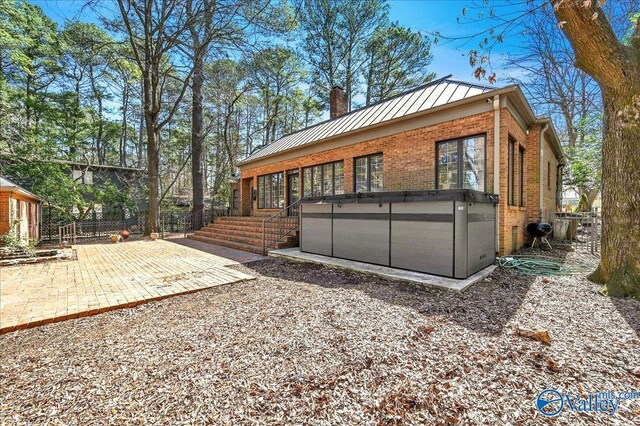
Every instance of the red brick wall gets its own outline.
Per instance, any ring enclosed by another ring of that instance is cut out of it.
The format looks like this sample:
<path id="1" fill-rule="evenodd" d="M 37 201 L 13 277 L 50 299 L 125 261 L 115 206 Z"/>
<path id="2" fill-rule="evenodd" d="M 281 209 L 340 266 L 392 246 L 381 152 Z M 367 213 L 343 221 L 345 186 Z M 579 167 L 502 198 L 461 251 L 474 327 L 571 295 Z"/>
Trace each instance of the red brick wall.
<path id="1" fill-rule="evenodd" d="M 435 142 L 444 140 L 486 133 L 487 145 L 487 188 L 491 193 L 493 184 L 493 124 L 492 113 L 483 113 L 461 119 L 379 138 L 368 141 L 254 168 L 249 165 L 242 172 L 242 179 L 252 179 L 252 188 L 257 188 L 257 176 L 335 161 L 343 160 L 345 169 L 344 192 L 353 192 L 353 161 L 355 157 L 382 152 L 384 156 L 384 190 L 389 191 L 431 189 L 435 188 Z M 258 214 L 270 212 L 268 209 L 257 209 L 257 202 L 253 200 L 253 211 Z"/>
<path id="2" fill-rule="evenodd" d="M 346 146 L 257 167 L 245 166 L 242 171 L 241 197 L 243 204 L 243 214 L 265 214 L 275 211 L 268 209 L 257 209 L 257 201 L 252 199 L 251 190 L 257 187 L 257 176 L 341 160 L 343 160 L 345 172 L 344 185 L 345 192 L 353 192 L 353 162 L 355 157 L 382 152 L 384 156 L 384 191 L 422 190 L 435 188 L 435 142 L 481 134 L 486 134 L 486 149 L 487 167 L 486 180 L 487 192 L 494 192 L 494 151 L 494 125 L 493 112 L 490 111 L 458 119 Z M 539 126 L 532 126 L 527 134 L 505 107 L 501 109 L 500 147 L 500 185 L 499 192 L 501 199 L 499 209 L 500 253 L 511 252 L 512 242 L 512 227 L 518 226 L 516 248 L 525 243 L 524 229 L 526 218 L 532 211 L 537 214 L 539 206 L 538 170 L 539 166 Z M 510 134 L 516 141 L 516 202 L 518 198 L 518 145 L 525 147 L 525 207 L 507 206 L 508 152 L 508 138 Z M 285 194 L 287 191 L 285 178 Z"/>
<path id="3" fill-rule="evenodd" d="M 29 218 L 30 238 L 37 241 L 39 238 L 39 228 L 38 217 L 40 213 L 39 204 L 33 198 L 17 193 L 12 193 L 8 191 L 2 191 L 0 194 L 0 235 L 7 233 L 11 228 L 9 220 L 10 206 L 10 201 L 12 198 L 27 203 L 27 214 Z M 35 215 L 29 213 L 35 208 Z M 17 214 L 20 215 L 20 207 L 18 206 Z M 32 224 L 31 222 L 37 222 Z"/>
<path id="4" fill-rule="evenodd" d="M 0 235 L 8 232 L 10 228 L 9 223 L 9 206 L 10 194 L 7 192 L 0 192 Z"/>

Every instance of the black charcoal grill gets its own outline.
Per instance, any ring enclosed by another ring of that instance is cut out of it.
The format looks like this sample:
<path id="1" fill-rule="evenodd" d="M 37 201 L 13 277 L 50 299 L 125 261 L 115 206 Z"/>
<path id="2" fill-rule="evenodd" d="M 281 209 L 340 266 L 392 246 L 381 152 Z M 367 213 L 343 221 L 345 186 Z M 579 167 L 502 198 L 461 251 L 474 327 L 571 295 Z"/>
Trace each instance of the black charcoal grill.
<path id="1" fill-rule="evenodd" d="M 529 223 L 526 228 L 527 233 L 533 237 L 534 239 L 531 247 L 535 247 L 535 244 L 538 238 L 540 239 L 541 243 L 546 243 L 549 248 L 552 248 L 548 241 L 547 237 L 551 232 L 553 228 L 549 223 L 539 221 L 534 223 Z"/>

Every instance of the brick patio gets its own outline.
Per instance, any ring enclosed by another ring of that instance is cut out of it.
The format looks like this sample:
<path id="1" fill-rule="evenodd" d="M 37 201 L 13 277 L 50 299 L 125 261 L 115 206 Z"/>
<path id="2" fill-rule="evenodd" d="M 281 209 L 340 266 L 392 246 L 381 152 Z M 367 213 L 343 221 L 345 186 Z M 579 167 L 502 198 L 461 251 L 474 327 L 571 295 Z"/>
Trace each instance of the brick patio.
<path id="1" fill-rule="evenodd" d="M 253 279 L 254 277 L 226 267 L 238 263 L 237 261 L 167 241 L 153 241 L 144 240 L 115 244 L 76 245 L 77 260 L 63 261 L 0 268 L 0 334 L 16 330 L 53 322 L 95 314 L 118 308 L 129 307 L 174 295 L 187 293 L 221 285 Z"/>

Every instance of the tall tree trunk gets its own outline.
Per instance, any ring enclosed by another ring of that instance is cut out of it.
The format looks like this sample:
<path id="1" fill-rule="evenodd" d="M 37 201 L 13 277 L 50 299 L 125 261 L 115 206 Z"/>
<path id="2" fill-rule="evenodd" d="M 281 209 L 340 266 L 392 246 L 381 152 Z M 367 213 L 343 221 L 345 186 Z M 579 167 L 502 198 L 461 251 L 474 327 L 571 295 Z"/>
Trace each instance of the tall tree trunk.
<path id="1" fill-rule="evenodd" d="M 145 129 L 145 106 L 144 102 L 140 102 L 139 120 L 138 137 L 138 142 L 136 147 L 137 159 L 137 167 L 142 167 L 144 139 Z M 143 95 L 144 91 L 143 83 L 141 83 L 140 93 Z"/>
<path id="2" fill-rule="evenodd" d="M 128 125 L 127 121 L 128 109 L 129 85 L 125 82 L 123 87 L 122 106 L 122 126 L 120 142 L 119 151 L 119 162 L 120 166 L 126 166 L 126 147 L 128 135 Z"/>
<path id="3" fill-rule="evenodd" d="M 204 209 L 204 186 L 203 153 L 204 135 L 203 126 L 203 88 L 204 78 L 203 59 L 201 55 L 196 54 L 193 67 L 192 94 L 192 130 L 191 134 L 192 170 L 192 211 L 195 212 Z"/>
<path id="4" fill-rule="evenodd" d="M 92 91 L 96 99 L 98 107 L 98 126 L 96 138 L 96 149 L 98 157 L 98 164 L 105 164 L 105 156 L 106 150 L 103 144 L 104 127 L 103 114 L 103 105 L 102 94 L 96 83 L 93 70 L 92 64 L 89 68 L 89 75 Z"/>
<path id="5" fill-rule="evenodd" d="M 577 66 L 593 77 L 601 87 L 604 103 L 603 153 L 603 175 L 602 244 L 601 259 L 598 269 L 590 276 L 592 280 L 606 284 L 608 294 L 615 296 L 631 296 L 640 299 L 640 57 L 640 23 L 636 23 L 629 46 L 623 45 L 617 38 L 603 11 L 598 6 L 599 2 L 572 1 L 568 2 L 555 2 L 554 12 L 575 53 Z"/>
<path id="6" fill-rule="evenodd" d="M 155 131 L 153 117 L 147 113 L 145 119 L 147 138 L 147 167 L 148 189 L 148 197 L 147 220 L 146 233 L 149 234 L 158 230 L 159 218 L 159 163 L 160 159 L 158 145 L 160 133 Z"/>
<path id="7" fill-rule="evenodd" d="M 597 271 L 590 277 L 596 281 L 607 284 L 608 294 L 615 296 L 630 295 L 640 299 L 640 122 L 637 115 L 640 110 L 640 87 L 636 87 L 634 92 L 605 95 L 605 107 L 603 151 L 603 199 L 602 219 L 603 221 L 601 261 Z M 636 86 L 640 85 L 640 71 L 636 75 Z"/>

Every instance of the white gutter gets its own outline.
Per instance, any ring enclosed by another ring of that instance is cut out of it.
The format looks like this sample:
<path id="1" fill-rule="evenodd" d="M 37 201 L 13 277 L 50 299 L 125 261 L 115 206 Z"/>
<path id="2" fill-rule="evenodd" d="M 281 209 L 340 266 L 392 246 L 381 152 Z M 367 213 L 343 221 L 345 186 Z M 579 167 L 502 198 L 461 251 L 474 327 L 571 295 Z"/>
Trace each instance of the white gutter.
<path id="1" fill-rule="evenodd" d="M 494 124 L 494 178 L 493 191 L 496 195 L 500 193 L 500 188 L 499 184 L 500 180 L 500 110 L 500 95 L 496 94 L 493 98 Z M 495 249 L 496 253 L 499 252 L 499 232 L 500 218 L 499 211 L 496 215 L 495 236 Z"/>
<path id="2" fill-rule="evenodd" d="M 544 194 L 543 196 L 544 188 L 544 147 L 545 143 L 544 136 L 545 132 L 549 129 L 549 123 L 546 123 L 543 127 L 540 133 L 539 141 L 540 149 L 540 165 L 539 174 L 540 178 L 539 187 L 539 214 L 541 219 L 544 212 Z"/>

